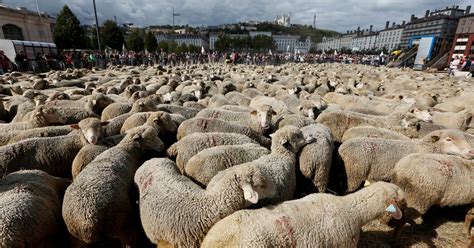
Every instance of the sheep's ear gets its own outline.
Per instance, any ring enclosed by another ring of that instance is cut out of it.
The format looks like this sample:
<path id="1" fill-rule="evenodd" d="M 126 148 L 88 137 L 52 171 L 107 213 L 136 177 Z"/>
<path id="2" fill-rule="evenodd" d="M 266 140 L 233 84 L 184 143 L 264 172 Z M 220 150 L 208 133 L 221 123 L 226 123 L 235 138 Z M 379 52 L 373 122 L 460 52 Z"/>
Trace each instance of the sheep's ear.
<path id="1" fill-rule="evenodd" d="M 71 124 L 70 127 L 74 129 L 80 129 L 80 128 L 78 124 Z"/>
<path id="2" fill-rule="evenodd" d="M 105 122 L 101 122 L 101 126 L 105 126 L 109 124 L 109 121 L 103 121 Z"/>
<path id="3" fill-rule="evenodd" d="M 257 111 L 255 110 L 254 110 L 250 112 L 252 115 L 257 115 Z"/>
<path id="4" fill-rule="evenodd" d="M 302 107 L 301 105 L 297 107 L 298 111 L 301 111 L 303 109 L 303 105 Z"/>
<path id="5" fill-rule="evenodd" d="M 269 135 L 271 139 L 272 138 L 274 137 L 274 133 L 273 133 Z"/>
<path id="6" fill-rule="evenodd" d="M 95 106 L 97 104 L 97 100 L 92 100 L 92 104 Z"/>
<path id="7" fill-rule="evenodd" d="M 440 140 L 440 136 L 438 135 L 432 135 L 431 138 L 432 143 L 434 143 Z"/>
<path id="8" fill-rule="evenodd" d="M 280 145 L 285 145 L 289 142 L 288 141 L 285 137 L 284 139 L 282 139 L 280 143 L 282 144 Z"/>
<path id="9" fill-rule="evenodd" d="M 271 110 L 272 115 L 277 115 L 277 111 L 276 113 L 274 110 Z"/>
<path id="10" fill-rule="evenodd" d="M 259 198 L 258 192 L 256 192 L 250 184 L 246 183 L 242 183 L 241 185 L 242 191 L 243 189 L 244 199 L 247 201 L 253 204 L 255 204 L 258 202 Z"/>
<path id="11" fill-rule="evenodd" d="M 392 217 L 398 220 L 400 220 L 402 217 L 402 212 L 398 206 L 395 201 L 392 201 L 389 206 L 385 209 Z"/>

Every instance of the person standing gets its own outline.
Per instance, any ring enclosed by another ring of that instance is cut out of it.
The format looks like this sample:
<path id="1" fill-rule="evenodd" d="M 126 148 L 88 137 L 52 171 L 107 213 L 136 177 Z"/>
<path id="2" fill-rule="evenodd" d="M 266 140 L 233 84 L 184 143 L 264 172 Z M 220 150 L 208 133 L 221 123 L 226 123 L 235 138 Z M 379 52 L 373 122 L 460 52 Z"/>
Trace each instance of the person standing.
<path id="1" fill-rule="evenodd" d="M 9 71 L 10 70 L 10 66 L 11 62 L 9 58 L 5 55 L 3 50 L 0 50 L 0 75 L 4 74 L 4 73 Z"/>
<path id="2" fill-rule="evenodd" d="M 27 71 L 28 67 L 28 63 L 27 58 L 23 50 L 22 50 L 16 55 L 15 59 L 15 63 L 16 62 L 18 66 L 20 71 L 23 72 Z"/>
<path id="3" fill-rule="evenodd" d="M 459 69 L 458 68 L 460 64 L 460 60 L 458 56 L 457 55 L 453 61 L 451 61 L 450 66 L 448 71 L 448 75 L 454 75 L 454 72 Z"/>

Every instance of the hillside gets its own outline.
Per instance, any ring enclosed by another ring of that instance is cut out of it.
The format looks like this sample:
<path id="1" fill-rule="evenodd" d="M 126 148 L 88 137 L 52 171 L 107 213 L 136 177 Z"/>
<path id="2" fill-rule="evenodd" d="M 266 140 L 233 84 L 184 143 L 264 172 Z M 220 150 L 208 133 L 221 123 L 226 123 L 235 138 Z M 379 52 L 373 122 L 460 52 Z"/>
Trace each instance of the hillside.
<path id="1" fill-rule="evenodd" d="M 291 25 L 290 27 L 286 27 L 270 23 L 261 23 L 256 26 L 258 31 L 270 31 L 274 34 L 287 34 L 303 36 L 310 36 L 312 42 L 320 42 L 323 36 L 329 37 L 334 36 L 339 34 L 338 32 L 330 30 L 320 29 L 314 29 L 313 27 L 306 25 Z"/>

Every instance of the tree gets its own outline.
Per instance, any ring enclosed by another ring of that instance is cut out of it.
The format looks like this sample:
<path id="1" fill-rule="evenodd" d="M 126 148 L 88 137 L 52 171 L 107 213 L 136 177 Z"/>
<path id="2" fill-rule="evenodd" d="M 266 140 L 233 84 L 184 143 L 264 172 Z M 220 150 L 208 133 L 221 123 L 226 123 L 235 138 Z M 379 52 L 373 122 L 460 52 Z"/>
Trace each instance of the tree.
<path id="1" fill-rule="evenodd" d="M 135 30 L 133 31 L 132 31 L 128 38 L 127 46 L 129 50 L 131 50 L 135 52 L 139 52 L 143 51 L 144 47 L 144 41 L 141 35 L 139 30 Z"/>
<path id="2" fill-rule="evenodd" d="M 215 45 L 215 50 L 219 51 L 220 52 L 226 52 L 230 50 L 231 48 L 232 39 L 226 35 L 219 35 L 217 41 L 216 40 L 214 47 Z"/>
<path id="3" fill-rule="evenodd" d="M 150 31 L 146 34 L 144 44 L 145 42 L 145 48 L 146 48 L 148 52 L 155 52 L 157 49 L 158 45 L 157 40 L 154 34 Z"/>
<path id="4" fill-rule="evenodd" d="M 118 51 L 122 50 L 122 49 L 124 42 L 124 35 L 123 31 L 114 21 L 110 20 L 106 20 L 103 24 L 103 26 L 100 31 L 101 39 L 102 43 L 106 46 Z"/>
<path id="5" fill-rule="evenodd" d="M 158 49 L 161 51 L 162 49 L 163 51 L 168 53 L 169 51 L 169 43 L 165 41 L 161 41 L 158 45 Z"/>
<path id="6" fill-rule="evenodd" d="M 88 46 L 92 49 L 97 50 L 98 48 L 97 34 L 96 29 L 94 26 L 91 31 L 92 33 L 92 35 L 89 40 L 90 46 Z M 101 33 L 101 47 L 104 48 L 104 43 L 103 36 Z"/>
<path id="7" fill-rule="evenodd" d="M 252 47 L 253 49 L 262 51 L 263 50 L 275 50 L 276 48 L 276 44 L 273 38 L 269 36 L 263 35 L 256 35 L 252 40 Z"/>
<path id="8" fill-rule="evenodd" d="M 66 4 L 57 17 L 55 26 L 53 32 L 53 39 L 59 49 L 74 48 L 85 48 L 88 46 L 84 31 L 81 27 L 78 19 Z"/>

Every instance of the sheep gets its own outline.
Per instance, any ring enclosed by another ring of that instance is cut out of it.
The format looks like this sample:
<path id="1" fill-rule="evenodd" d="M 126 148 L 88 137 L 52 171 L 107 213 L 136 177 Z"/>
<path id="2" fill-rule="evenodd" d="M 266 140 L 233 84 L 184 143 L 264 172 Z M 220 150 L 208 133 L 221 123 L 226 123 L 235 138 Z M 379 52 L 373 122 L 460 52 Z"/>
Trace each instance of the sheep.
<path id="1" fill-rule="evenodd" d="M 316 120 L 316 122 L 324 125 L 330 128 L 335 141 L 341 143 L 344 132 L 348 129 L 352 127 L 361 126 L 365 126 L 384 127 L 394 131 L 402 132 L 402 134 L 411 134 L 409 130 L 417 128 L 415 126 L 411 126 L 406 119 L 406 112 L 395 112 L 387 116 L 372 116 L 350 112 L 342 111 L 325 111 L 321 114 L 320 114 Z M 412 133 L 416 134 L 416 129 Z"/>
<path id="2" fill-rule="evenodd" d="M 315 124 L 300 128 L 306 140 L 314 139 L 314 141 L 305 145 L 301 150 L 297 156 L 298 157 L 297 176 L 302 175 L 306 181 L 307 180 L 311 182 L 310 189 L 314 190 L 314 186 L 318 192 L 324 192 L 326 191 L 329 179 L 329 172 L 331 167 L 333 150 L 334 148 L 333 140 L 330 129 L 320 124 Z M 298 183 L 297 187 L 303 186 L 303 180 L 298 180 Z M 304 190 L 298 189 L 299 193 Z"/>
<path id="3" fill-rule="evenodd" d="M 200 110 L 198 109 L 185 107 L 177 105 L 164 104 L 160 104 L 157 106 L 157 110 L 164 111 L 170 113 L 180 114 L 181 115 L 187 119 L 189 119 L 195 117 Z"/>
<path id="4" fill-rule="evenodd" d="M 172 133 L 176 134 L 179 123 L 174 122 L 171 114 L 161 111 L 155 112 L 146 112 L 136 113 L 127 118 L 123 124 L 121 128 L 120 133 L 124 133 L 129 130 L 135 127 L 140 126 L 146 123 L 148 119 L 152 118 L 156 121 L 160 127 L 160 133 Z"/>
<path id="5" fill-rule="evenodd" d="M 100 139 L 100 132 L 94 130 L 100 129 L 102 123 L 97 119 L 92 118 L 83 120 L 77 125 L 71 125 L 72 128 L 79 128 L 80 130 L 65 136 L 38 138 L 34 138 L 21 141 L 6 146 L 0 147 L 0 178 L 9 173 L 23 169 L 40 169 L 54 176 L 65 178 L 71 178 L 71 165 L 76 155 L 83 146 L 88 143 L 93 143 Z"/>
<path id="6" fill-rule="evenodd" d="M 72 132 L 74 129 L 69 126 L 65 125 L 67 126 L 52 126 L 37 128 L 35 128 L 23 131 L 14 131 L 7 133 L 9 134 L 13 134 L 9 140 L 8 139 L 8 144 L 13 144 L 22 140 L 38 137 L 53 137 L 57 136 L 66 135 Z"/>
<path id="7" fill-rule="evenodd" d="M 276 129 L 280 129 L 286 126 L 292 125 L 297 127 L 300 128 L 310 125 L 315 124 L 317 123 L 311 118 L 298 114 L 284 114 L 280 116 L 279 116 L 275 123 Z"/>
<path id="8" fill-rule="evenodd" d="M 88 244 L 105 240 L 119 240 L 124 244 L 134 244 L 139 234 L 135 228 L 138 221 L 138 216 L 134 216 L 133 178 L 136 171 L 144 157 L 145 151 L 148 150 L 160 152 L 164 147 L 155 128 L 148 126 L 141 126 L 128 131 L 124 139 L 116 146 L 107 150 L 94 159 L 75 179 L 65 192 L 62 213 L 63 218 L 69 232 L 77 239 Z"/>
<path id="9" fill-rule="evenodd" d="M 404 135 L 394 131 L 388 129 L 375 127 L 371 126 L 359 126 L 351 128 L 350 128 L 345 131 L 343 136 L 342 139 L 342 143 L 343 143 L 348 140 L 354 138 L 378 138 L 398 140 L 409 140 L 411 139 Z"/>
<path id="10" fill-rule="evenodd" d="M 211 118 L 234 122 L 238 122 L 251 128 L 255 131 L 261 134 L 266 134 L 269 130 L 271 126 L 272 116 L 277 114 L 273 110 L 271 106 L 267 105 L 261 105 L 258 109 L 247 112 L 236 112 L 227 110 L 219 109 L 214 109 L 208 108 L 200 111 L 195 117 L 207 118 Z"/>
<path id="11" fill-rule="evenodd" d="M 256 144 L 248 143 L 249 144 L 235 145 L 230 145 L 218 146 L 205 149 L 193 156 L 186 164 L 184 168 L 184 174 L 193 179 L 193 180 L 201 185 L 207 185 L 218 172 L 233 166 L 258 159 L 262 156 L 271 153 L 268 149 Z"/>
<path id="12" fill-rule="evenodd" d="M 453 129 L 446 129 L 432 132 L 420 140 L 389 140 L 374 138 L 357 138 L 346 141 L 339 148 L 338 152 L 344 164 L 345 171 L 347 176 L 348 192 L 352 192 L 358 188 L 364 180 L 387 181 L 391 179 L 392 170 L 397 162 L 402 158 L 411 153 L 433 153 L 454 154 L 469 159 L 474 159 L 474 150 L 472 146 L 467 143 L 463 133 Z"/>
<path id="13" fill-rule="evenodd" d="M 74 180 L 81 171 L 89 164 L 99 155 L 105 151 L 109 149 L 109 147 L 105 145 L 87 144 L 81 148 L 75 157 L 72 163 L 71 170 L 72 179 Z"/>
<path id="14" fill-rule="evenodd" d="M 373 100 L 367 98 L 351 95 L 344 95 L 332 92 L 326 94 L 323 98 L 325 102 L 330 103 L 339 104 L 343 109 L 350 108 L 358 108 L 370 110 L 388 114 L 400 108 L 404 108 L 411 106 L 408 104 L 402 104 L 393 102 L 393 103 L 384 102 Z"/>
<path id="15" fill-rule="evenodd" d="M 209 132 L 222 132 L 244 134 L 256 141 L 260 144 L 265 147 L 270 147 L 271 140 L 263 136 L 259 133 L 255 131 L 247 126 L 234 122 L 229 122 L 217 119 L 195 117 L 195 118 L 184 121 L 178 128 L 177 135 L 178 140 L 190 134 L 200 132 L 204 133 Z"/>
<path id="16" fill-rule="evenodd" d="M 155 111 L 157 110 L 153 100 L 147 99 L 140 99 L 133 103 L 132 108 L 129 112 L 118 116 L 113 118 L 108 121 L 109 123 L 106 128 L 105 130 L 105 134 L 103 134 L 107 137 L 116 135 L 120 134 L 120 131 L 125 121 L 132 115 L 139 112 Z"/>
<path id="17" fill-rule="evenodd" d="M 184 168 L 189 159 L 201 151 L 207 148 L 225 145 L 240 145 L 250 143 L 257 144 L 257 142 L 244 135 L 233 133 L 226 133 L 212 132 L 210 133 L 197 133 L 191 134 L 185 137 L 174 144 L 168 148 L 167 152 L 167 156 L 171 158 L 176 158 L 176 163 L 181 172 L 184 172 Z"/>
<path id="18" fill-rule="evenodd" d="M 248 166 L 260 168 L 269 174 L 276 187 L 277 191 L 275 195 L 260 202 L 258 206 L 264 206 L 270 204 L 275 204 L 287 200 L 292 199 L 296 185 L 296 166 L 297 160 L 296 155 L 305 144 L 315 141 L 312 136 L 304 137 L 302 132 L 296 126 L 286 126 L 271 135 L 272 139 L 271 153 L 267 155 L 264 155 L 253 161 L 231 167 L 229 170 L 234 169 L 238 170 L 239 166 Z"/>
<path id="19" fill-rule="evenodd" d="M 165 242 L 177 247 L 198 247 L 205 235 L 212 225 L 222 218 L 274 194 L 275 188 L 266 172 L 252 167 L 242 167 L 238 170 L 222 171 L 213 179 L 205 190 L 196 185 L 188 178 L 180 174 L 174 162 L 168 159 L 156 158 L 146 162 L 138 169 L 134 180 L 139 189 L 139 205 L 142 224 L 148 238 L 155 244 L 161 244 Z"/>
<path id="20" fill-rule="evenodd" d="M 260 109 L 260 107 L 264 105 L 268 105 L 271 106 L 274 111 L 279 115 L 284 113 L 288 113 L 289 111 L 288 107 L 283 102 L 270 97 L 264 96 L 258 96 L 254 98 L 253 98 L 250 104 L 249 105 L 250 108 L 255 109 Z"/>
<path id="21" fill-rule="evenodd" d="M 414 219 L 424 214 L 433 206 L 437 205 L 443 207 L 470 204 L 474 204 L 474 165 L 474 160 L 467 160 L 458 156 L 447 155 L 443 154 L 425 154 L 415 153 L 402 158 L 396 165 L 393 170 L 393 182 L 401 188 L 406 193 L 407 208 L 405 221 Z M 467 234 L 469 233 L 473 210 L 467 213 L 463 232 Z M 404 221 L 397 226 L 396 232 L 400 234 Z"/>
<path id="22" fill-rule="evenodd" d="M 444 126 L 448 128 L 458 129 L 462 131 L 465 131 L 469 126 L 472 120 L 472 114 L 468 112 L 463 111 L 463 112 L 456 113 L 444 112 L 433 112 L 433 123 L 439 125 Z"/>
<path id="23" fill-rule="evenodd" d="M 403 191 L 395 185 L 383 182 L 379 182 L 357 192 L 344 196 L 336 196 L 322 193 L 312 194 L 298 200 L 288 201 L 275 206 L 265 208 L 248 210 L 240 210 L 224 218 L 215 224 L 209 231 L 202 243 L 202 248 L 213 247 L 351 247 L 357 247 L 362 226 L 373 220 L 390 215 L 399 220 L 402 216 L 402 210 L 405 199 Z"/>
<path id="24" fill-rule="evenodd" d="M 0 224 L 0 247 L 63 247 L 67 245 L 64 241 L 64 236 L 67 236 L 61 216 L 62 196 L 70 182 L 64 179 L 53 177 L 42 171 L 36 170 L 25 170 L 12 173 L 0 179 L 0 215 L 1 219 Z"/>
<path id="25" fill-rule="evenodd" d="M 112 119 L 126 113 L 130 112 L 132 108 L 132 104 L 131 103 L 117 102 L 118 103 L 113 103 L 107 106 L 103 111 L 101 116 L 101 120 L 104 121 Z"/>
<path id="26" fill-rule="evenodd" d="M 55 124 L 64 124 L 66 120 L 64 118 L 59 112 L 57 108 L 38 106 L 34 111 L 28 121 L 6 124 L 0 124 L 0 132 L 7 132 L 23 130 L 34 128 L 49 126 Z"/>

